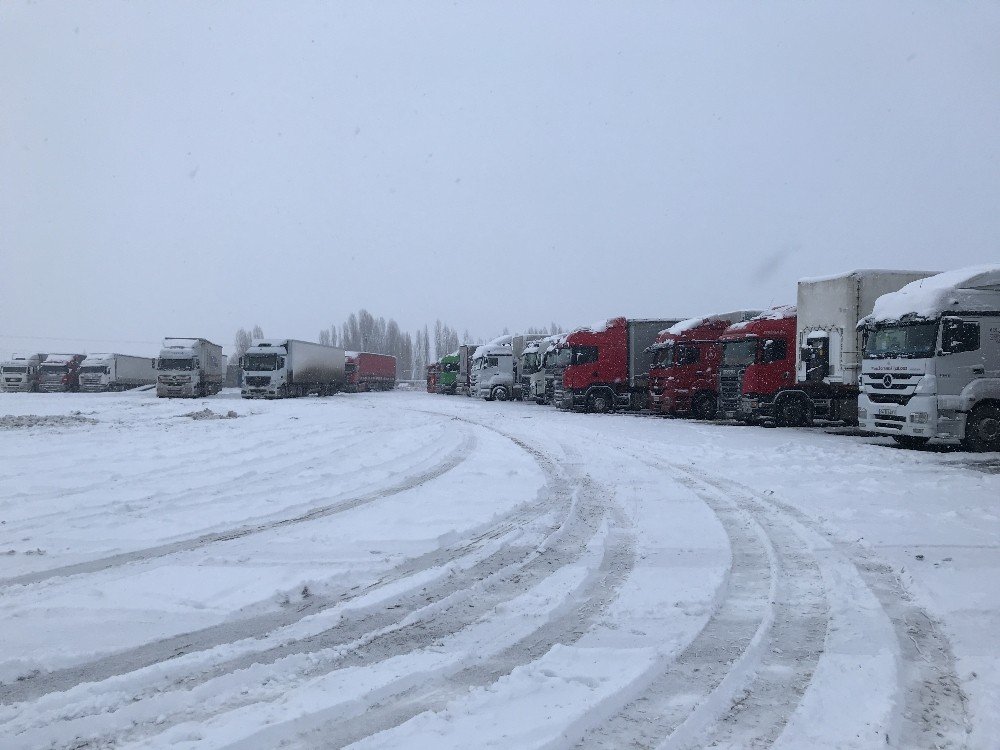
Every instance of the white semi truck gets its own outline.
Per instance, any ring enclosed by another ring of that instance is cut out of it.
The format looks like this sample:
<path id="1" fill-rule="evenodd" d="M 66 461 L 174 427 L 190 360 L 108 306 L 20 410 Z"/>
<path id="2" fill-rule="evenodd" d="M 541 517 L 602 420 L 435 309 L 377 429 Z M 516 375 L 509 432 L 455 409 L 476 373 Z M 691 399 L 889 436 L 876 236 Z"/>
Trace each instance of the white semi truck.
<path id="1" fill-rule="evenodd" d="M 27 354 L 16 354 L 11 354 L 11 358 L 0 365 L 0 389 L 6 392 L 33 392 L 38 391 L 39 375 L 39 367 L 44 361 L 47 355 L 43 353 Z"/>
<path id="2" fill-rule="evenodd" d="M 156 360 L 152 358 L 113 353 L 96 353 L 87 355 L 79 370 L 79 391 L 90 392 L 122 391 L 146 385 L 151 385 L 157 382 Z"/>
<path id="3" fill-rule="evenodd" d="M 156 364 L 157 375 L 156 390 L 158 397 L 201 397 L 218 393 L 223 388 L 226 365 L 226 359 L 222 353 L 222 347 L 202 338 L 179 338 L 169 337 L 164 339 Z"/>
<path id="4" fill-rule="evenodd" d="M 962 444 L 966 449 L 1000 451 L 1000 264 L 959 269 L 910 283 L 898 291 L 878 298 L 872 314 L 858 324 L 865 338 L 859 404 L 859 424 L 864 430 L 890 436 L 906 447 L 917 447 L 931 440 Z"/>
<path id="5" fill-rule="evenodd" d="M 526 345 L 544 338 L 543 334 L 528 334 L 526 335 L 505 335 L 477 348 L 472 356 L 470 384 L 471 395 L 482 399 L 503 401 L 523 398 L 522 386 L 519 373 L 519 359 Z"/>
<path id="6" fill-rule="evenodd" d="M 546 404 L 551 398 L 553 377 L 551 367 L 546 367 L 548 357 L 550 352 L 554 352 L 555 344 L 565 335 L 560 333 L 548 336 L 526 345 L 521 355 L 519 368 L 523 397 L 532 399 L 539 404 Z"/>
<path id="7" fill-rule="evenodd" d="M 344 349 L 299 340 L 283 339 L 263 339 L 255 341 L 242 358 L 243 379 L 242 396 L 246 398 L 280 398 L 305 396 L 312 392 L 322 396 L 331 395 L 343 389 L 347 382 L 345 365 L 346 359 Z"/>

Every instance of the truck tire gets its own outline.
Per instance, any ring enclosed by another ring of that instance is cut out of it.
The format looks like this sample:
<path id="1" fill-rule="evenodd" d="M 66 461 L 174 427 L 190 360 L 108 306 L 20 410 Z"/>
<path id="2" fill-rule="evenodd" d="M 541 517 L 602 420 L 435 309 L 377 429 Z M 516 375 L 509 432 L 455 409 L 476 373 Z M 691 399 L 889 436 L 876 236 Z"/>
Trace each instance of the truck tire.
<path id="1" fill-rule="evenodd" d="M 702 394 L 696 398 L 692 406 L 692 411 L 694 418 L 702 420 L 712 420 L 716 418 L 717 412 L 717 404 L 716 399 L 712 394 Z"/>
<path id="2" fill-rule="evenodd" d="M 508 401 L 508 394 L 506 388 L 503 386 L 495 386 L 490 393 L 490 400 L 503 401 Z"/>
<path id="3" fill-rule="evenodd" d="M 793 427 L 799 427 L 811 425 L 811 421 L 808 405 L 800 398 L 786 398 L 775 407 L 775 420 L 778 426 Z"/>
<path id="4" fill-rule="evenodd" d="M 924 437 L 901 435 L 893 435 L 892 437 L 895 442 L 901 447 L 909 449 L 918 449 L 924 446 L 929 442 L 929 438 Z"/>
<path id="5" fill-rule="evenodd" d="M 602 389 L 589 395 L 586 403 L 588 412 L 597 413 L 607 413 L 613 410 L 613 402 L 608 393 Z"/>
<path id="6" fill-rule="evenodd" d="M 967 419 L 966 428 L 966 436 L 962 445 L 969 450 L 977 452 L 994 451 L 1000 451 L 1000 406 L 993 404 L 981 404 L 974 409 Z"/>

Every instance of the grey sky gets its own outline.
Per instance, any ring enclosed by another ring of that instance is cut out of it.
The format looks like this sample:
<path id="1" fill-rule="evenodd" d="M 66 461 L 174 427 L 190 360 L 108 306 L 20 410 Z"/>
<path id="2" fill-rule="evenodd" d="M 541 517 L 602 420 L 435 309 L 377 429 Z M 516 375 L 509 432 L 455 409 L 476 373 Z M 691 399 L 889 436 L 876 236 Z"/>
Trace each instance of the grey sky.
<path id="1" fill-rule="evenodd" d="M 482 336 L 556 320 L 570 327 L 617 314 L 671 316 L 794 302 L 796 279 L 864 267 L 947 268 L 1000 260 L 1000 3 L 671 3 L 657 2 L 399 3 L 164 2 L 0 2 L 0 354 L 77 338 L 85 348 L 152 353 L 163 335 L 204 335 L 230 347 L 235 328 L 259 323 L 267 334 L 308 338 L 362 306 L 412 328 L 438 318 Z"/>

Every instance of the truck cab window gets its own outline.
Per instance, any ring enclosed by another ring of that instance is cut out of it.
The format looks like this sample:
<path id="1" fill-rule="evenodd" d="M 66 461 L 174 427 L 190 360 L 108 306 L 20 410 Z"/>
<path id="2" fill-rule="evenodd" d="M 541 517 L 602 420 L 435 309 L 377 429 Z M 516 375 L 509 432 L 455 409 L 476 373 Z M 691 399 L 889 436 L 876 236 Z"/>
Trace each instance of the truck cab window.
<path id="1" fill-rule="evenodd" d="M 969 322 L 956 318 L 944 318 L 942 322 L 942 351 L 951 354 L 976 351 L 980 348 L 980 327 L 978 322 Z"/>
<path id="2" fill-rule="evenodd" d="M 578 365 L 589 364 L 597 361 L 598 357 L 598 347 L 582 346 L 584 347 L 573 347 L 572 354 L 572 365 Z"/>
<path id="3" fill-rule="evenodd" d="M 762 352 L 762 359 L 763 363 L 770 363 L 782 361 L 787 357 L 787 343 L 782 339 L 770 339 L 765 341 Z"/>

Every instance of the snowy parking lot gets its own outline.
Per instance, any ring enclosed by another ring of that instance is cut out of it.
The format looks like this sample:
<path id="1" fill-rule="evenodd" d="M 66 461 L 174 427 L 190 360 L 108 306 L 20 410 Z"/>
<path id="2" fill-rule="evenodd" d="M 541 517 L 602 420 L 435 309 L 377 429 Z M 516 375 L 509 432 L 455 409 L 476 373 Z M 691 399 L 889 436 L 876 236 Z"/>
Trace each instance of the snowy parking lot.
<path id="1" fill-rule="evenodd" d="M 405 391 L 252 403 L 227 390 L 216 398 L 161 400 L 150 394 L 0 394 L 0 619 L 0 744 L 4 748 L 655 748 L 996 748 L 1000 724 L 1000 455 L 900 450 L 887 440 L 809 430 L 772 430 L 636 416 L 571 414 L 529 403 L 499 403 Z"/>

